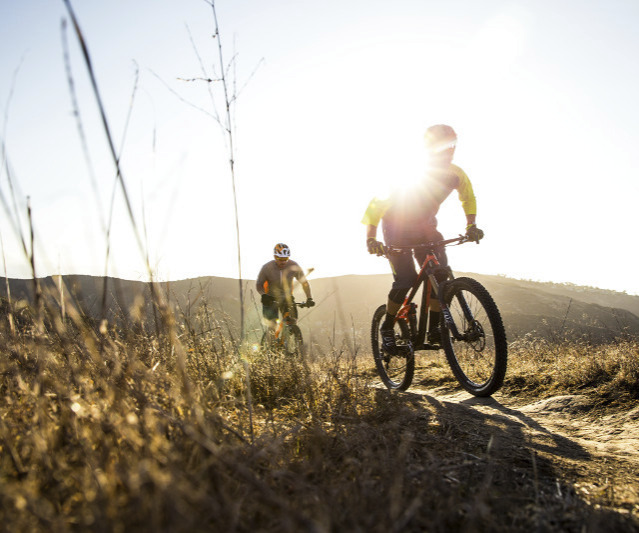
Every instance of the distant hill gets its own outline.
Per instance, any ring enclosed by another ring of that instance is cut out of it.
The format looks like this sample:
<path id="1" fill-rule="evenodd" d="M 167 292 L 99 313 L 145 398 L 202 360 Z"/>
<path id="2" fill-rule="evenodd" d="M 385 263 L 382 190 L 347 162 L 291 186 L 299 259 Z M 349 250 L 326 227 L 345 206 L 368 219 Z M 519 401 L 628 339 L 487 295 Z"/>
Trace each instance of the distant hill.
<path id="1" fill-rule="evenodd" d="M 529 333 L 549 339 L 570 338 L 583 338 L 594 343 L 606 341 L 626 335 L 639 336 L 639 297 L 615 292 L 577 286 L 517 280 L 504 277 L 465 273 L 456 273 L 457 278 L 465 275 L 475 278 L 486 287 L 496 301 L 505 323 L 509 340 L 514 340 Z M 336 313 L 341 315 L 349 326 L 353 325 L 357 328 L 368 328 L 373 311 L 384 302 L 393 278 L 389 275 L 350 276 L 320 279 L 312 282 L 314 294 L 319 302 L 332 301 L 333 305 L 322 305 L 313 319 L 323 327 L 329 327 Z"/>
<path id="2" fill-rule="evenodd" d="M 568 284 L 547 283 L 513 279 L 505 277 L 474 274 L 468 274 L 485 285 L 499 306 L 508 329 L 509 335 L 513 339 L 533 331 L 546 337 L 557 335 L 585 336 L 589 340 L 607 340 L 627 334 L 635 336 L 639 334 L 639 296 L 633 296 L 618 292 Z"/>
<path id="3" fill-rule="evenodd" d="M 513 341 L 528 334 L 549 339 L 583 338 L 592 343 L 604 342 L 627 335 L 639 337 L 639 297 L 611 291 L 565 284 L 545 283 L 513 279 L 501 276 L 456 273 L 457 277 L 467 275 L 480 281 L 491 293 L 503 316 L 509 340 Z M 300 324 L 306 336 L 323 345 L 341 343 L 345 339 L 367 345 L 372 313 L 386 298 L 392 279 L 389 275 L 351 275 L 310 280 L 317 307 L 300 310 Z M 96 319 L 101 318 L 104 293 L 108 320 L 121 321 L 137 314 L 145 317 L 150 325 L 154 321 L 150 283 L 79 275 L 60 278 L 49 277 L 39 280 L 44 292 L 59 302 L 60 289 L 87 315 Z M 239 280 L 219 277 L 203 277 L 155 284 L 155 288 L 169 301 L 179 319 L 189 319 L 192 325 L 202 324 L 197 318 L 205 309 L 226 320 L 228 326 L 239 323 Z M 260 304 L 252 280 L 243 280 L 244 290 L 246 331 L 251 338 L 257 340 L 261 337 Z M 34 289 L 33 280 L 10 279 L 11 299 L 33 301 Z M 294 293 L 300 302 L 305 298 L 299 286 Z M 5 284 L 0 284 L 0 296 L 6 297 Z"/>

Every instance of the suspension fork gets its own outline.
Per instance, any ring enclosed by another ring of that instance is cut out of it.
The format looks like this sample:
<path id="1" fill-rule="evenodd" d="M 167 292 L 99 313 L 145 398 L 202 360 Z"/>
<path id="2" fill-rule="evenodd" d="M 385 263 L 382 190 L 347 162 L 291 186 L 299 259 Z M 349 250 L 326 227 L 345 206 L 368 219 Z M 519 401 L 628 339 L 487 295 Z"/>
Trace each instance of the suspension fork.
<path id="1" fill-rule="evenodd" d="M 446 284 L 454 279 L 451 267 L 446 267 L 448 279 L 440 283 L 437 282 L 434 272 L 429 274 L 428 286 L 432 285 L 435 289 L 435 292 L 440 304 L 441 312 L 446 326 L 452 333 L 455 339 L 460 340 L 464 337 L 459 331 L 450 311 L 449 307 L 445 300 L 444 296 Z M 458 301 L 465 317 L 469 323 L 473 322 L 474 318 L 470 309 L 462 293 L 455 295 Z"/>
<path id="2" fill-rule="evenodd" d="M 283 332 L 284 328 L 291 327 L 288 321 L 290 314 L 290 310 L 288 310 L 282 313 L 282 317 L 278 320 L 277 326 L 274 331 L 274 338 L 279 341 L 283 339 Z"/>
<path id="3" fill-rule="evenodd" d="M 278 322 L 277 326 L 274 331 L 274 337 L 276 340 L 280 339 L 283 328 L 283 322 L 284 322 L 281 318 Z"/>

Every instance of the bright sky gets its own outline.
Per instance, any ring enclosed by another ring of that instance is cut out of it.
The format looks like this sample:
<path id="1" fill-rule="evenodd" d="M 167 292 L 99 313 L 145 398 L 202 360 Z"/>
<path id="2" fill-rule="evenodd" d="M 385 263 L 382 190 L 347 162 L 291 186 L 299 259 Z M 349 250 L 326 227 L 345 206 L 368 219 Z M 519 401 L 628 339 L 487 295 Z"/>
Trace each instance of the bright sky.
<path id="1" fill-rule="evenodd" d="M 235 103 L 236 182 L 240 221 L 243 278 L 254 278 L 277 242 L 286 242 L 303 268 L 315 267 L 315 277 L 389 272 L 388 263 L 366 253 L 362 215 L 371 197 L 386 184 L 423 173 L 423 132 L 428 125 L 444 122 L 453 126 L 460 135 L 455 160 L 471 177 L 478 200 L 478 224 L 487 234 L 482 244 L 451 249 L 448 257 L 455 270 L 588 285 L 639 294 L 636 206 L 639 195 L 639 40 L 639 3 L 635 0 L 432 0 L 323 0 L 217 0 L 217 10 L 226 64 L 236 58 L 226 74 L 240 93 Z M 214 113 L 206 82 L 183 79 L 211 77 L 218 60 L 211 7 L 203 0 L 78 0 L 72 3 L 85 38 L 138 227 L 156 275 L 161 279 L 180 279 L 204 275 L 238 277 L 236 237 L 230 174 L 224 135 L 209 113 Z M 5 144 L 0 189 L 8 208 L 0 207 L 0 231 L 8 276 L 30 277 L 17 227 L 27 236 L 26 197 L 31 199 L 37 274 L 104 274 L 108 224 L 115 171 L 77 39 L 73 31 L 62 0 L 1 1 L 0 7 L 0 140 Z M 108 274 L 130 279 L 146 279 L 146 271 L 120 188 L 116 188 Z M 455 195 L 441 209 L 440 230 L 448 237 L 464 231 L 465 219 Z M 65 38 L 90 162 L 83 151 L 65 66 Z M 217 82 L 212 86 L 218 111 L 224 107 Z"/>

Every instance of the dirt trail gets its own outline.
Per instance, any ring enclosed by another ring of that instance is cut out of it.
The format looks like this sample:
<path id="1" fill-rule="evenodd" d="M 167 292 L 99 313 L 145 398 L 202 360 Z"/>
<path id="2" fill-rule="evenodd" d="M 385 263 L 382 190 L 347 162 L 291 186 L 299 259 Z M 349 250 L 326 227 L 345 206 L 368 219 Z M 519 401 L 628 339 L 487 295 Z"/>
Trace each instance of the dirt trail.
<path id="1" fill-rule="evenodd" d="M 546 462 L 587 501 L 639 517 L 639 406 L 622 411 L 596 413 L 594 401 L 585 395 L 558 396 L 525 404 L 513 397 L 497 394 L 492 398 L 476 398 L 465 392 L 453 392 L 449 390 L 424 388 L 416 384 L 408 392 L 419 396 L 433 408 L 441 421 L 470 427 L 469 434 L 480 434 L 478 427 L 496 437 L 497 454 L 505 455 L 526 446 Z"/>

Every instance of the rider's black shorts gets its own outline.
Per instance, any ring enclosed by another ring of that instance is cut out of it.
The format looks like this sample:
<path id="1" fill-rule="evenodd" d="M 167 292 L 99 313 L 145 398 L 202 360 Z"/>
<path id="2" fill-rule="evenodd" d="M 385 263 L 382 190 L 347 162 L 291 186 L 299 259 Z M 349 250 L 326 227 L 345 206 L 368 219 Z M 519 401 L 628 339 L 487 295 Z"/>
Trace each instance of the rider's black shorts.
<path id="1" fill-rule="evenodd" d="M 391 266 L 394 279 L 392 289 L 410 289 L 416 281 L 418 273 L 416 269 L 415 259 L 414 261 L 412 254 L 406 253 L 404 254 L 390 255 L 389 259 Z M 448 266 L 447 256 L 444 247 L 439 247 L 434 250 L 441 266 Z M 418 249 L 415 252 L 415 257 L 420 266 L 426 258 L 427 251 Z M 443 236 L 437 232 L 439 236 L 433 236 L 433 240 L 443 240 Z"/>
<path id="2" fill-rule="evenodd" d="M 283 317 L 288 310 L 289 312 L 289 316 L 288 314 L 289 322 L 297 320 L 297 308 L 292 300 L 290 304 L 285 300 L 281 302 L 274 300 L 271 304 L 267 305 L 263 305 L 263 317 L 267 320 L 272 321 L 278 319 L 278 314 L 280 311 Z"/>

